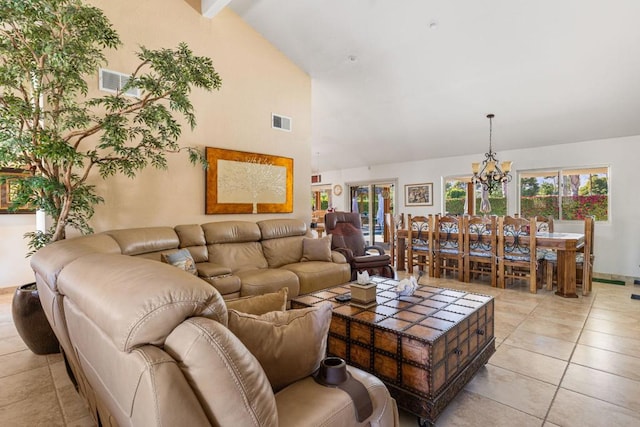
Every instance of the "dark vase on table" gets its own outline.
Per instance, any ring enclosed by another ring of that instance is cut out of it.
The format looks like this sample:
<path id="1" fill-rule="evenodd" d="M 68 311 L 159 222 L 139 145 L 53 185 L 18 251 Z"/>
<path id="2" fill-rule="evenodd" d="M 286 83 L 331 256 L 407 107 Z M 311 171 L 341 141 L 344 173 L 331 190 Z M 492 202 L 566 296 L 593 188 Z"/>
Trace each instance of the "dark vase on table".
<path id="1" fill-rule="evenodd" d="M 12 302 L 12 315 L 15 326 L 20 336 L 31 351 L 36 354 L 41 355 L 51 354 L 60 352 L 59 343 L 46 317 L 40 301 L 39 294 L 35 283 L 31 283 L 20 286 L 16 290 Z"/>

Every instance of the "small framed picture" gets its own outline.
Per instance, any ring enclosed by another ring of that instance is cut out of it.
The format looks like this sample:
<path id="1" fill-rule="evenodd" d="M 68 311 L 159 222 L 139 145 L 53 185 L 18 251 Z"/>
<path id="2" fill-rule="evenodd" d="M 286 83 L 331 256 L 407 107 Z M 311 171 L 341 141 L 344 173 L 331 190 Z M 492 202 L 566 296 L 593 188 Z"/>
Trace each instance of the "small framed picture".
<path id="1" fill-rule="evenodd" d="M 405 184 L 405 206 L 433 206 L 433 183 L 421 183 L 419 184 Z"/>

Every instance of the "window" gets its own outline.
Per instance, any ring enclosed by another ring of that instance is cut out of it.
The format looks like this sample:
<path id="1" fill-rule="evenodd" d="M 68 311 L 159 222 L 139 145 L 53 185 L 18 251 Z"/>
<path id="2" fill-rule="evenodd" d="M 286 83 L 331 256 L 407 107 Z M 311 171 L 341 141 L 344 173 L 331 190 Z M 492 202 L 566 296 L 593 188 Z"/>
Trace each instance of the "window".
<path id="1" fill-rule="evenodd" d="M 311 197 L 311 202 L 312 210 L 327 210 L 331 206 L 332 200 L 332 192 L 330 186 L 312 186 Z"/>
<path id="2" fill-rule="evenodd" d="M 468 209 L 467 205 L 468 201 L 467 196 L 469 189 L 473 188 L 470 176 L 447 177 L 444 181 L 444 192 L 445 197 L 444 204 L 444 212 L 451 214 L 455 214 L 460 215 L 468 212 L 475 215 L 485 213 L 492 215 L 506 215 L 507 209 L 507 199 L 502 187 L 495 188 L 487 197 L 488 205 L 485 206 L 489 208 L 488 212 L 483 212 L 482 187 L 476 184 L 474 191 L 473 206 Z"/>
<path id="3" fill-rule="evenodd" d="M 548 216 L 562 220 L 581 220 L 588 215 L 594 215 L 598 221 L 608 221 L 609 189 L 608 178 L 609 172 L 607 167 L 592 167 L 590 168 L 554 169 L 519 172 L 520 210 L 521 215 L 528 217 L 537 215 Z"/>
<path id="4" fill-rule="evenodd" d="M 464 177 L 454 177 L 450 178 L 445 178 L 445 191 L 444 212 L 453 215 L 461 215 L 466 212 L 467 194 L 467 186 L 470 181 L 470 178 Z"/>

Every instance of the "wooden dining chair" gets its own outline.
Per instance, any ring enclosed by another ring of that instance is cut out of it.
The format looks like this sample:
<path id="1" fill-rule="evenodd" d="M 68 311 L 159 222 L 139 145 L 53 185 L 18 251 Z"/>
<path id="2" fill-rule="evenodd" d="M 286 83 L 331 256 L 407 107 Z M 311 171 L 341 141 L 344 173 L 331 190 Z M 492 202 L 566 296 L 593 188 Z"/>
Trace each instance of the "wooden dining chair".
<path id="1" fill-rule="evenodd" d="M 440 277 L 444 276 L 449 272 L 456 275 L 459 281 L 463 281 L 464 276 L 463 273 L 463 252 L 464 248 L 463 241 L 463 237 L 462 216 L 444 216 L 436 215 L 434 219 L 434 243 L 433 247 L 434 253 L 434 273 L 435 277 Z"/>
<path id="2" fill-rule="evenodd" d="M 543 232 L 554 233 L 554 221 L 553 216 L 549 215 L 550 216 L 543 216 L 539 215 L 534 217 L 536 221 L 536 226 L 537 232 Z"/>
<path id="3" fill-rule="evenodd" d="M 586 296 L 592 291 L 592 280 L 594 257 L 594 232 L 595 216 L 586 216 L 584 222 L 584 229 L 585 241 L 583 246 L 576 254 L 576 284 L 580 284 L 582 288 L 582 294 Z M 547 290 L 552 290 L 555 282 L 557 270 L 557 254 L 554 250 L 546 255 L 544 260 L 545 282 Z"/>
<path id="4" fill-rule="evenodd" d="M 505 288 L 508 279 L 523 279 L 528 278 L 529 282 L 529 288 L 531 293 L 537 293 L 537 274 L 538 260 L 536 254 L 536 243 L 535 234 L 537 229 L 535 219 L 516 218 L 508 216 L 498 218 L 498 287 Z"/>
<path id="5" fill-rule="evenodd" d="M 391 213 L 384 213 L 384 220 L 386 233 L 388 237 L 389 248 L 389 252 L 393 265 L 397 270 L 397 259 L 396 255 L 397 247 L 397 239 L 396 226 L 394 218 Z"/>
<path id="6" fill-rule="evenodd" d="M 433 215 L 423 216 L 414 216 L 407 214 L 407 230 L 408 234 L 407 241 L 407 270 L 409 274 L 413 273 L 414 266 L 418 266 L 419 271 L 427 272 L 429 276 L 433 276 L 433 266 L 434 262 L 433 249 Z"/>
<path id="7" fill-rule="evenodd" d="M 497 283 L 497 221 L 495 216 L 463 216 L 464 264 L 464 281 L 469 283 L 473 275 L 483 275 L 488 276 L 492 287 L 496 287 Z"/>

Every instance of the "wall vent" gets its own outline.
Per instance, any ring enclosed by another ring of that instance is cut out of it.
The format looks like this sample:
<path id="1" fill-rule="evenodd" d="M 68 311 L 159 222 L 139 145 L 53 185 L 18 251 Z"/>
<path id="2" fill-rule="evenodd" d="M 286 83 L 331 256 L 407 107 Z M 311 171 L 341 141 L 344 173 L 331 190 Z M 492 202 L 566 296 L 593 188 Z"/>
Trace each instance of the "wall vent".
<path id="1" fill-rule="evenodd" d="M 99 72 L 99 90 L 115 93 L 120 92 L 129 79 L 129 75 L 101 68 Z M 140 98 L 140 88 L 131 88 L 125 92 L 125 95 Z"/>
<path id="2" fill-rule="evenodd" d="M 290 132 L 292 128 L 292 119 L 288 117 L 272 113 L 272 128 Z"/>

